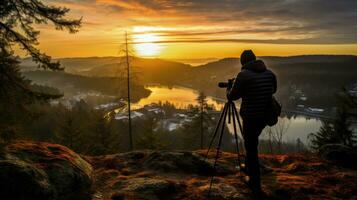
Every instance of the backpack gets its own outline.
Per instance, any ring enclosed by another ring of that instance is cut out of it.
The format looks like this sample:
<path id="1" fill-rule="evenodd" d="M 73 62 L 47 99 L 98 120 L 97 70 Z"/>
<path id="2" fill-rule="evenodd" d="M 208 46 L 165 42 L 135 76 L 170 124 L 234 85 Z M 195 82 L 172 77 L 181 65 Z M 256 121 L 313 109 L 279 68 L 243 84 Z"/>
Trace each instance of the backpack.
<path id="1" fill-rule="evenodd" d="M 274 126 L 278 122 L 278 118 L 281 114 L 282 106 L 276 99 L 274 95 L 269 103 L 267 108 L 265 117 L 266 125 L 270 126 Z"/>

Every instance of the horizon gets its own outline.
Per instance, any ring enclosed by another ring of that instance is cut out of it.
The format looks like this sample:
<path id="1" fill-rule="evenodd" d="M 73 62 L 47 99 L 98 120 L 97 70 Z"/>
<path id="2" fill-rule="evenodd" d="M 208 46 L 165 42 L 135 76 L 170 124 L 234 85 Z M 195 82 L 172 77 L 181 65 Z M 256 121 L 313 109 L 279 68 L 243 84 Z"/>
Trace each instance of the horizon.
<path id="1" fill-rule="evenodd" d="M 155 60 L 155 59 L 179 63 L 189 65 L 193 67 L 204 65 L 215 62 L 218 62 L 225 59 L 240 59 L 240 57 L 232 57 L 212 58 L 176 58 L 178 59 L 164 58 L 143 57 L 135 56 L 129 56 L 132 57 L 143 59 L 150 59 Z M 331 54 L 312 54 L 310 55 L 301 55 L 281 56 L 257 56 L 258 60 L 260 58 L 264 59 L 265 58 L 287 58 L 302 57 L 306 57 L 310 56 L 312 57 L 327 56 L 325 57 L 332 56 L 339 56 L 343 57 L 344 56 L 349 57 L 347 56 L 357 57 L 357 55 L 353 55 L 343 54 L 340 55 L 336 54 L 335 55 Z M 66 57 L 52 58 L 56 60 L 73 59 L 90 59 L 95 58 L 99 59 L 104 58 L 117 58 L 126 57 L 124 56 L 86 56 L 82 57 Z M 22 60 L 29 59 L 31 59 L 31 57 L 23 57 Z M 31 62 L 33 62 L 32 59 Z"/>
<path id="2" fill-rule="evenodd" d="M 218 60 L 230 58 L 235 58 L 239 59 L 241 57 L 237 56 L 218 57 L 214 57 L 190 58 L 170 58 L 150 57 L 145 57 L 139 56 L 133 55 L 135 56 L 130 56 L 128 57 L 133 57 L 145 59 L 153 59 L 172 60 L 209 60 L 207 59 L 214 60 Z M 293 57 L 312 56 L 350 56 L 357 57 L 357 54 L 297 54 L 295 55 L 280 56 L 278 55 L 265 55 L 261 56 L 257 55 L 257 58 L 269 57 L 273 57 L 286 58 Z M 126 57 L 123 55 L 110 55 L 106 56 L 88 56 L 60 57 L 51 57 L 54 59 L 67 59 L 86 58 L 107 58 L 111 57 L 115 58 Z M 21 57 L 20 55 L 20 59 L 31 59 L 31 56 Z"/>
<path id="3" fill-rule="evenodd" d="M 55 58 L 80 57 L 98 57 L 117 56 L 123 42 L 125 30 L 131 38 L 129 42 L 138 57 L 174 60 L 185 59 L 198 59 L 236 57 L 245 49 L 251 49 L 259 56 L 269 56 L 324 55 L 357 55 L 356 24 L 354 19 L 356 15 L 356 2 L 352 1 L 334 2 L 328 2 L 317 0 L 311 2 L 299 1 L 256 2 L 246 1 L 235 2 L 229 1 L 213 2 L 215 1 L 202 2 L 198 0 L 184 1 L 141 1 L 103 0 L 89 1 L 68 0 L 64 1 L 46 0 L 50 5 L 66 7 L 71 9 L 69 16 L 74 19 L 82 18 L 82 26 L 77 34 L 68 34 L 52 29 L 51 24 L 36 26 L 41 32 L 39 39 L 39 48 Z M 20 50 L 14 49 L 19 55 L 25 56 Z"/>

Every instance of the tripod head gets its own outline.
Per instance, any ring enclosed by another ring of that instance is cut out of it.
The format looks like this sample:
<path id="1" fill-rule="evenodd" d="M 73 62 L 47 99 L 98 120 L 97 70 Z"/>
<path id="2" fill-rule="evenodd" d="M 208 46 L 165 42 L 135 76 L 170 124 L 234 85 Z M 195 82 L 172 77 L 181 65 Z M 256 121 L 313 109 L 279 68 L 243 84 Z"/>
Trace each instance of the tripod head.
<path id="1" fill-rule="evenodd" d="M 228 81 L 226 82 L 219 82 L 218 85 L 219 88 L 231 88 L 233 85 L 235 78 L 231 78 L 233 79 L 228 79 Z"/>

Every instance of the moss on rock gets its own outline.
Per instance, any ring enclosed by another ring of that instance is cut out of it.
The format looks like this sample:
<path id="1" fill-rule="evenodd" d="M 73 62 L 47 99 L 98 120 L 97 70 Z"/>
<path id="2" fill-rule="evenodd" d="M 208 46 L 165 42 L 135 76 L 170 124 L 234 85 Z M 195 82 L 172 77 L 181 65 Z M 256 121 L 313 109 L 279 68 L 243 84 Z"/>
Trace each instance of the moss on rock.
<path id="1" fill-rule="evenodd" d="M 70 199 L 90 199 L 93 171 L 91 166 L 77 154 L 71 150 L 63 146 L 55 144 L 37 142 L 17 141 L 7 146 L 2 151 L 2 156 L 0 159 L 0 181 L 3 185 L 0 188 L 0 199 L 20 199 L 47 199 L 54 200 L 59 199 L 63 200 Z"/>

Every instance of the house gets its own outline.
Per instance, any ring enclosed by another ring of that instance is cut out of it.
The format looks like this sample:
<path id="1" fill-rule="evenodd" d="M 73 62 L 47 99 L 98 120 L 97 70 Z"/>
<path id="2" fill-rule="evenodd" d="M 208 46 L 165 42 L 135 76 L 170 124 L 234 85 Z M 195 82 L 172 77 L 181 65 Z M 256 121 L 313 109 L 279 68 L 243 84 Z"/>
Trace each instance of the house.
<path id="1" fill-rule="evenodd" d="M 120 120 L 129 119 L 129 117 L 127 113 L 116 113 L 114 118 L 117 120 Z M 140 112 L 136 111 L 132 111 L 131 114 L 131 119 L 140 118 L 144 116 L 144 114 Z"/>
<path id="2" fill-rule="evenodd" d="M 295 107 L 299 110 L 303 110 L 305 107 L 305 105 L 300 104 Z"/>
<path id="3" fill-rule="evenodd" d="M 357 83 L 356 83 L 352 85 L 351 85 L 347 90 L 350 95 L 354 97 L 357 97 Z"/>
<path id="4" fill-rule="evenodd" d="M 106 109 L 111 109 L 119 106 L 119 103 L 111 102 L 113 103 L 101 104 L 99 105 L 94 107 L 94 109 L 98 110 L 103 109 L 108 110 Z"/>
<path id="5" fill-rule="evenodd" d="M 307 97 L 305 96 L 301 96 L 299 99 L 302 101 L 306 101 L 307 99 Z"/>
<path id="6" fill-rule="evenodd" d="M 305 109 L 305 111 L 310 113 L 319 114 L 324 112 L 324 109 L 316 108 L 309 107 Z"/>
<path id="7" fill-rule="evenodd" d="M 158 127 L 159 127 L 170 132 L 171 132 L 178 129 L 178 128 L 182 127 L 182 123 L 178 120 L 174 118 L 170 119 L 162 120 L 158 123 Z"/>

